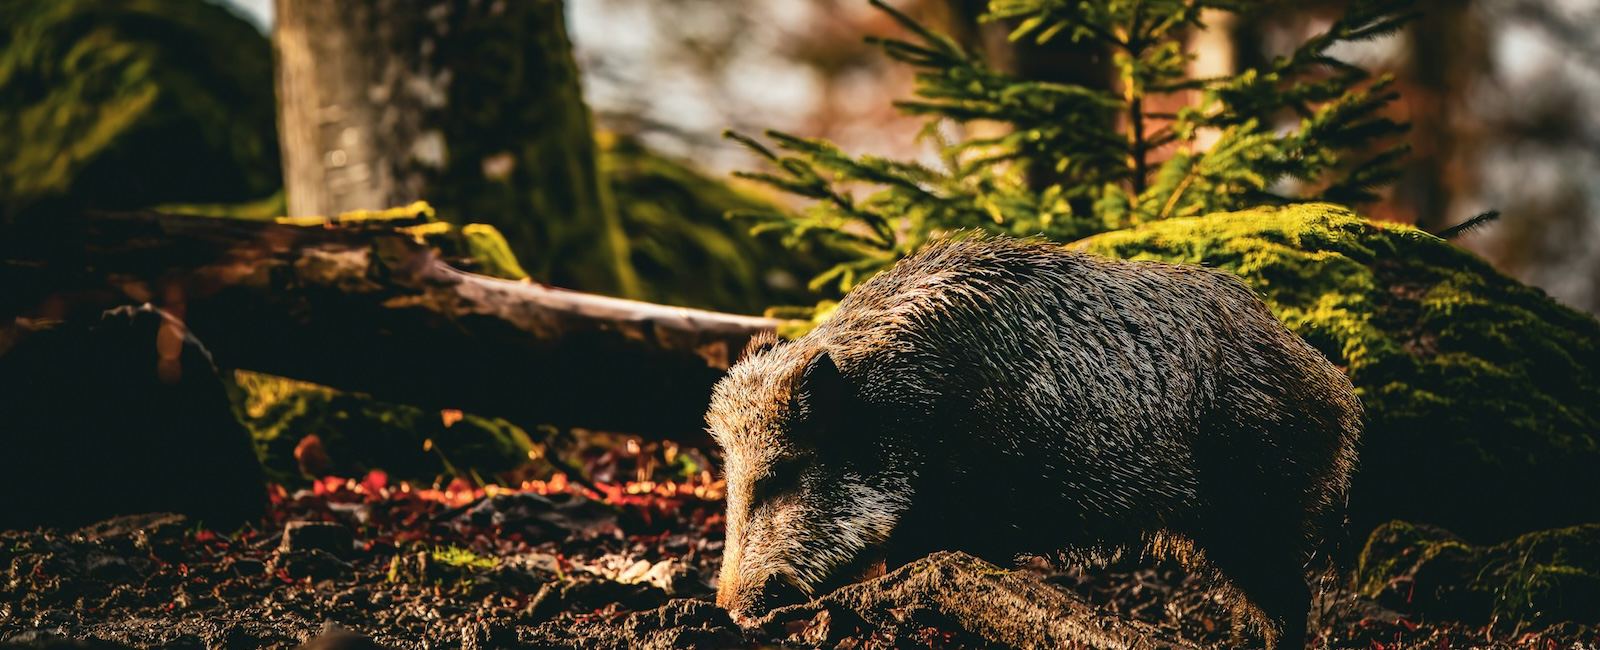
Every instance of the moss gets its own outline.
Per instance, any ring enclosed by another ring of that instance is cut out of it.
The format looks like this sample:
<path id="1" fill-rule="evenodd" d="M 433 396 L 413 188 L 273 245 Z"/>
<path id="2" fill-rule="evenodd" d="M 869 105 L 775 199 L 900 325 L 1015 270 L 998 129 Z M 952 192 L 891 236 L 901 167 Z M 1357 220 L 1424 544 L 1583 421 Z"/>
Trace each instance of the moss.
<path id="1" fill-rule="evenodd" d="M 271 195 L 280 184 L 270 44 L 252 25 L 213 3 L 160 0 L 53 0 L 51 2 L 0 2 L 0 222 L 48 214 L 56 208 L 132 209 L 174 202 L 237 202 Z"/>
<path id="2" fill-rule="evenodd" d="M 393 207 L 385 209 L 359 210 L 341 213 L 332 217 L 312 215 L 306 216 L 281 216 L 274 219 L 277 223 L 300 226 L 349 225 L 377 224 L 386 225 L 398 222 L 422 222 L 426 224 L 440 223 L 437 219 L 437 212 L 428 202 L 417 201 L 408 205 Z M 449 227 L 441 227 L 441 232 L 447 232 Z"/>
<path id="3" fill-rule="evenodd" d="M 464 570 L 492 570 L 498 566 L 499 562 L 495 557 L 479 555 L 468 549 L 455 546 L 447 546 L 434 549 L 431 554 L 433 560 L 441 564 Z"/>
<path id="4" fill-rule="evenodd" d="M 1370 418 L 1349 506 L 1358 531 L 1394 518 L 1435 523 L 1482 541 L 1497 541 L 1525 531 L 1600 520 L 1591 474 L 1600 457 L 1600 323 L 1494 271 L 1481 260 L 1433 236 L 1407 226 L 1372 222 L 1336 205 L 1314 204 L 1171 220 L 1091 237 L 1074 246 L 1117 257 L 1203 264 L 1234 272 L 1256 289 L 1282 321 L 1350 374 Z"/>
<path id="5" fill-rule="evenodd" d="M 507 241 L 498 229 L 486 224 L 469 223 L 460 227 L 459 232 L 463 255 L 478 262 L 480 266 L 480 273 L 510 279 L 526 279 L 528 275 L 518 262 Z"/>
<path id="6" fill-rule="evenodd" d="M 395 478 L 427 481 L 459 472 L 490 474 L 513 470 L 526 462 L 534 445 L 524 430 L 502 419 L 424 411 L 414 407 L 384 403 L 360 394 L 342 392 L 313 384 L 238 370 L 234 377 L 241 391 L 237 403 L 239 415 L 252 436 L 264 467 L 275 480 L 294 484 L 305 479 L 293 451 L 306 435 L 319 436 L 330 462 L 324 473 L 340 476 L 360 476 L 373 469 L 383 469 Z"/>
<path id="7" fill-rule="evenodd" d="M 1600 610 L 1592 606 L 1600 600 L 1600 523 L 1529 533 L 1493 546 L 1472 545 L 1441 529 L 1397 521 L 1375 529 L 1361 555 L 1356 575 L 1357 591 L 1395 609 L 1427 618 L 1498 624 L 1518 629 L 1566 621 L 1588 624 L 1600 622 Z"/>
<path id="8" fill-rule="evenodd" d="M 281 190 L 270 195 L 256 200 L 239 203 L 176 203 L 159 205 L 152 209 L 158 212 L 174 214 L 241 219 L 249 221 L 273 221 L 287 212 L 286 194 Z"/>
<path id="9" fill-rule="evenodd" d="M 492 225 L 473 223 L 459 225 L 439 220 L 435 210 L 428 202 L 418 201 L 409 205 L 381 210 L 366 210 L 347 212 L 331 217 L 320 216 L 272 217 L 277 223 L 305 227 L 336 225 L 356 227 L 368 225 L 392 227 L 415 238 L 417 242 L 433 246 L 447 262 L 460 269 L 504 279 L 523 280 L 529 277 L 517 259 L 503 235 Z M 211 216 L 236 216 L 247 206 L 233 206 Z M 178 206 L 180 213 L 206 214 L 190 211 L 217 206 Z"/>

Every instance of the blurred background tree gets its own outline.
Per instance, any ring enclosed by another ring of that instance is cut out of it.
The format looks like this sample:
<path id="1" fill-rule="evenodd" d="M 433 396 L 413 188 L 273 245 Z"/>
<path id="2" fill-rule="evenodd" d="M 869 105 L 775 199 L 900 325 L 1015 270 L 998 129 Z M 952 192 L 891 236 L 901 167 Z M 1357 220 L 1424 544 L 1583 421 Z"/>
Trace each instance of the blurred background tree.
<path id="1" fill-rule="evenodd" d="M 289 215 L 323 215 L 401 205 L 427 199 L 450 221 L 479 220 L 498 227 L 535 279 L 620 296 L 639 296 L 639 281 L 628 261 L 628 245 L 608 186 L 600 180 L 598 147 L 567 37 L 562 3 L 557 0 L 493 3 L 440 0 L 425 2 L 278 0 L 273 35 Z"/>
<path id="2" fill-rule="evenodd" d="M 1600 6 L 1590 0 L 1419 0 L 1417 21 L 1392 36 L 1338 46 L 1332 53 L 1377 75 L 1392 74 L 1399 99 L 1385 112 L 1392 120 L 1410 124 L 1412 152 L 1400 178 L 1366 209 L 1374 216 L 1438 229 L 1489 209 L 1500 209 L 1506 215 L 1496 224 L 1457 241 L 1513 276 L 1545 289 L 1569 305 L 1600 314 L 1600 195 L 1591 181 L 1600 171 L 1600 151 L 1592 135 L 1600 130 L 1600 77 L 1593 62 L 1600 43 Z M 590 101 L 607 126 L 640 132 L 651 146 L 686 154 L 714 170 L 748 169 L 754 159 L 716 137 L 724 127 L 752 134 L 767 128 L 833 141 L 846 151 L 937 163 L 932 147 L 914 140 L 921 120 L 895 113 L 887 101 L 911 94 L 911 69 L 894 64 L 861 41 L 861 34 L 904 36 L 885 15 L 853 0 L 793 3 L 770 0 L 730 3 L 695 0 L 597 0 L 572 6 L 575 47 L 590 86 Z M 1348 2 L 1321 0 L 1313 2 L 1267 2 L 1251 17 L 1205 21 L 1211 29 L 1191 29 L 1186 36 L 1193 67 L 1202 76 L 1228 74 L 1284 54 L 1311 34 L 1323 31 Z M 987 0 L 906 0 L 890 4 L 984 54 L 994 67 L 1026 78 L 1063 80 L 1063 75 L 1038 72 L 1053 62 L 1078 72 L 1110 69 L 1102 53 L 1043 53 L 1030 43 L 1006 43 L 1010 24 L 974 22 Z"/>

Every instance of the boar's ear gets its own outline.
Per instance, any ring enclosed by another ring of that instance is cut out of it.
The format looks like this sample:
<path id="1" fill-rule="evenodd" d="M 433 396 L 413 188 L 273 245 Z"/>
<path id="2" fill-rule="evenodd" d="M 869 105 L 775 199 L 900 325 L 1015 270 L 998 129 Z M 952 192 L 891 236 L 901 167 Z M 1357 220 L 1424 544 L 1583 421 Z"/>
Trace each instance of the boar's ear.
<path id="1" fill-rule="evenodd" d="M 809 361 L 797 380 L 793 394 L 801 419 L 813 428 L 831 420 L 836 421 L 853 402 L 853 390 L 827 351 L 819 351 Z"/>
<path id="2" fill-rule="evenodd" d="M 756 334 L 749 340 L 737 359 L 735 361 L 749 357 L 771 349 L 779 345 L 782 341 L 774 332 L 768 331 L 764 331 Z"/>

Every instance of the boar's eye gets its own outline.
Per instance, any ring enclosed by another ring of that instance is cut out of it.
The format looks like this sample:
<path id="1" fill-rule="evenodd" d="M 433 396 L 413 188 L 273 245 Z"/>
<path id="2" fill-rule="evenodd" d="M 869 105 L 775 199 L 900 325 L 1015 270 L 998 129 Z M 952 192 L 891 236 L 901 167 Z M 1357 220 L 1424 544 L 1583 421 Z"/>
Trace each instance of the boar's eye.
<path id="1" fill-rule="evenodd" d="M 799 459 L 786 459 L 772 464 L 767 473 L 756 479 L 752 487 L 752 504 L 764 503 L 797 487 L 800 481 L 803 466 L 803 462 Z"/>

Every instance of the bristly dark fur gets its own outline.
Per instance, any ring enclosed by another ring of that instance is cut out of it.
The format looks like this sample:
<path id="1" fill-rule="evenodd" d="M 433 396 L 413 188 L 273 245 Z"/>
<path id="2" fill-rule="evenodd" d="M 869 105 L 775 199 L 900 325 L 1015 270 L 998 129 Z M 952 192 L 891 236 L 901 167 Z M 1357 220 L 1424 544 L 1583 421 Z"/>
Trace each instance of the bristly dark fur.
<path id="1" fill-rule="evenodd" d="M 1279 322 L 1250 290 L 1233 276 L 1198 267 L 1112 260 L 1039 242 L 983 237 L 936 242 L 851 292 L 828 321 L 798 340 L 766 346 L 737 364 L 716 390 L 707 420 L 725 452 L 728 487 L 728 538 L 718 600 L 741 616 L 771 606 L 781 588 L 805 594 L 835 585 L 877 552 L 903 561 L 937 549 L 962 549 L 1002 563 L 1022 553 L 1046 554 L 1065 548 L 1143 548 L 1219 572 L 1273 623 L 1285 648 L 1302 640 L 1310 601 L 1304 568 L 1322 523 L 1342 503 L 1362 422 L 1359 403 L 1346 376 Z"/>

